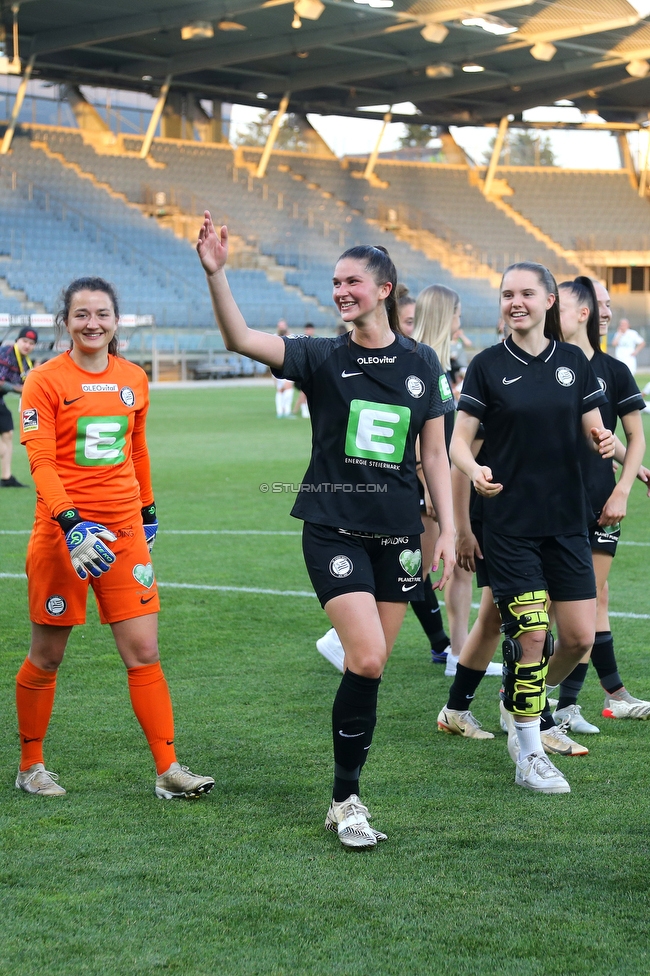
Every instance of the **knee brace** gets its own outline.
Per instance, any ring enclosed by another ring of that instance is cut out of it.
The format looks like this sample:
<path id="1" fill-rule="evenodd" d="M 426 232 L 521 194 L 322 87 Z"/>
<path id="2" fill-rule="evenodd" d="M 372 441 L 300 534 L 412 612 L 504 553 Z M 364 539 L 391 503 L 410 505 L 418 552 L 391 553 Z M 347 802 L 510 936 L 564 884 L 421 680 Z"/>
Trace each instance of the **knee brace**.
<path id="1" fill-rule="evenodd" d="M 504 678 L 502 698 L 506 709 L 516 715 L 534 716 L 542 713 L 545 703 L 545 680 L 548 669 L 548 663 L 554 649 L 553 637 L 548 628 L 549 622 L 547 596 L 546 591 L 531 591 L 510 599 L 499 601 L 499 609 L 503 620 L 502 631 L 505 635 L 502 647 L 504 662 Z M 522 634 L 546 630 L 541 662 L 523 666 L 520 662 L 523 651 L 519 638 Z M 544 604 L 543 609 L 533 609 L 531 605 L 540 602 Z"/>
<path id="2" fill-rule="evenodd" d="M 523 634 L 535 631 L 547 631 L 549 626 L 548 603 L 548 597 L 546 591 L 529 591 L 510 598 L 506 598 L 498 601 L 498 607 L 502 620 L 501 630 L 507 637 L 518 638 Z M 534 604 L 543 603 L 542 609 L 534 608 Z"/>

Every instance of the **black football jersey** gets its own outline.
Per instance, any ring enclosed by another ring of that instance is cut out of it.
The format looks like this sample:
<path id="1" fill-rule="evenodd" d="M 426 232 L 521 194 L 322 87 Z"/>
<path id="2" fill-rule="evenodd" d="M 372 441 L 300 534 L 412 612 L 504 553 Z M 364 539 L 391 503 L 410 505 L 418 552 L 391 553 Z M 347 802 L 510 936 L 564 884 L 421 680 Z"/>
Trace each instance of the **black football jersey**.
<path id="1" fill-rule="evenodd" d="M 455 409 L 452 392 L 435 352 L 429 347 L 397 334 L 391 345 L 374 350 L 356 344 L 349 334 L 332 339 L 285 337 L 285 361 L 277 376 L 300 382 L 307 397 L 312 423 L 312 456 L 291 514 L 299 519 L 329 526 L 394 535 L 416 534 L 422 531 L 415 464 L 415 441 L 425 422 Z"/>
<path id="2" fill-rule="evenodd" d="M 467 371 L 458 407 L 482 421 L 485 431 L 485 447 L 495 482 L 503 484 L 503 490 L 495 498 L 483 499 L 482 518 L 494 531 L 505 535 L 537 537 L 578 533 L 586 529 L 588 510 L 580 463 L 584 435 L 581 424 L 583 413 L 606 404 L 606 398 L 584 353 L 576 346 L 551 340 L 543 352 L 535 357 L 522 350 L 510 338 L 475 355 Z"/>
<path id="3" fill-rule="evenodd" d="M 645 402 L 631 373 L 626 364 L 603 352 L 596 352 L 590 361 L 601 388 L 608 401 L 600 407 L 605 427 L 615 432 L 618 419 L 633 411 L 645 409 Z M 611 459 L 604 459 L 590 450 L 587 445 L 581 445 L 581 462 L 586 491 L 593 511 L 597 514 L 601 512 L 616 483 Z"/>

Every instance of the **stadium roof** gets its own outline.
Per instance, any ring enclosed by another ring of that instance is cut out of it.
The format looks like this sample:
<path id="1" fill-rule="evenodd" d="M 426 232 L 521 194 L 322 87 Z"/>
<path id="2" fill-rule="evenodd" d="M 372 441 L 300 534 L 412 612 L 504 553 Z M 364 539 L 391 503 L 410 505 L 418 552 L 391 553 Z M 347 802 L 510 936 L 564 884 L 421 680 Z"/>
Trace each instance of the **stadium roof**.
<path id="1" fill-rule="evenodd" d="M 485 124 L 538 105 L 569 99 L 584 112 L 596 112 L 608 122 L 646 122 L 650 105 L 650 18 L 650 0 L 465 0 L 392 0 L 340 0 L 186 0 L 111 0 L 110 4 L 88 0 L 22 0 L 18 14 L 21 58 L 35 57 L 33 78 L 157 93 L 168 74 L 173 89 L 206 98 L 276 108 L 284 91 L 291 92 L 290 111 L 345 115 L 382 116 L 385 106 L 412 102 L 421 114 L 418 121 L 443 125 Z M 11 0 L 0 0 L 3 21 L 8 34 L 7 54 L 11 54 Z M 412 115 L 395 112 L 393 121 L 414 121 Z M 375 111 L 358 111 L 365 106 L 376 106 Z"/>

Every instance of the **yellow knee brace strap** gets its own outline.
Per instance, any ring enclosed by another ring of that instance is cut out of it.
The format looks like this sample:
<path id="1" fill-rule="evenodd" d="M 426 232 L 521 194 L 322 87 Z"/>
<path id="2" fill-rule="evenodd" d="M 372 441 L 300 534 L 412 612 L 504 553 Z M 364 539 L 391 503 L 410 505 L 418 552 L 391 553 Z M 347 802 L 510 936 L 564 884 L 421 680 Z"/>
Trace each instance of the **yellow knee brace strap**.
<path id="1" fill-rule="evenodd" d="M 498 606 L 502 620 L 502 631 L 507 637 L 517 638 L 525 633 L 537 631 L 545 631 L 549 629 L 548 598 L 546 591 L 529 591 L 513 597 L 500 600 Z M 542 610 L 533 605 L 543 603 Z"/>
<path id="2" fill-rule="evenodd" d="M 546 701 L 545 682 L 548 666 L 548 658 L 541 662 L 523 666 L 520 662 L 506 663 L 504 667 L 504 677 L 502 697 L 505 708 L 514 715 L 535 717 L 541 715 Z"/>

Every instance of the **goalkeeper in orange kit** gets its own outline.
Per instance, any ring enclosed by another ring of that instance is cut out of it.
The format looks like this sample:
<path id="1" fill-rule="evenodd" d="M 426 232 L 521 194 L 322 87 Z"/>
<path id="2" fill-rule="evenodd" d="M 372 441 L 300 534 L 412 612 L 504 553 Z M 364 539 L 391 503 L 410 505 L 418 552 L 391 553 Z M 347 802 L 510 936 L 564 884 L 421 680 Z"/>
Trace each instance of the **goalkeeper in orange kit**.
<path id="1" fill-rule="evenodd" d="M 99 278 L 80 278 L 68 286 L 56 324 L 69 333 L 72 348 L 32 371 L 26 379 L 21 406 L 21 442 L 26 446 L 37 491 L 36 516 L 26 556 L 32 640 L 29 652 L 16 677 L 16 697 L 22 758 L 15 786 L 31 794 L 54 796 L 66 793 L 55 774 L 44 768 L 43 745 L 53 705 L 57 673 L 72 627 L 85 622 L 88 584 L 93 588 L 102 623 L 109 624 L 126 669 L 132 706 L 151 748 L 157 771 L 155 791 L 158 798 L 189 798 L 210 792 L 215 783 L 211 777 L 198 776 L 177 762 L 174 746 L 174 719 L 168 687 L 160 664 L 157 640 L 158 593 L 150 555 L 158 527 L 144 427 L 149 403 L 147 377 L 141 368 L 117 356 L 118 302 L 113 286 Z"/>

